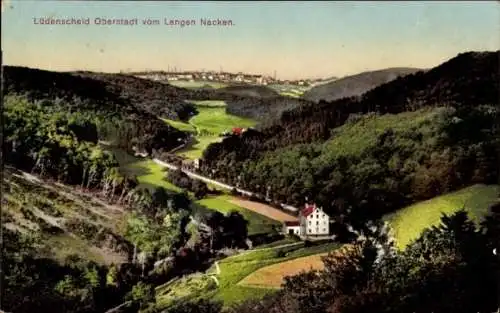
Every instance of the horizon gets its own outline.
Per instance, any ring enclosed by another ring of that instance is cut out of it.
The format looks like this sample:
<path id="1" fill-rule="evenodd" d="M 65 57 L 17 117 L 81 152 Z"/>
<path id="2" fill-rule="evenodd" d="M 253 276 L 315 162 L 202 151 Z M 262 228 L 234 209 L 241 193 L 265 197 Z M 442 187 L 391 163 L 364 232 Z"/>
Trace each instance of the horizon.
<path id="1" fill-rule="evenodd" d="M 165 71 L 175 68 L 179 71 L 210 71 L 239 72 L 273 76 L 285 80 L 343 77 L 364 72 L 397 67 L 432 68 L 464 52 L 477 51 L 496 51 L 500 49 L 500 6 L 494 2 L 276 2 L 242 3 L 224 2 L 142 2 L 138 7 L 136 2 L 117 1 L 112 2 L 2 1 L 2 40 L 4 65 L 22 66 L 62 72 L 75 71 L 105 72 L 109 73 L 151 71 Z M 40 18 L 83 18 L 93 21 L 97 18 L 133 19 L 156 18 L 160 20 L 184 19 L 197 21 L 195 26 L 147 25 L 40 25 Z M 201 26 L 203 18 L 230 20 L 234 26 Z"/>

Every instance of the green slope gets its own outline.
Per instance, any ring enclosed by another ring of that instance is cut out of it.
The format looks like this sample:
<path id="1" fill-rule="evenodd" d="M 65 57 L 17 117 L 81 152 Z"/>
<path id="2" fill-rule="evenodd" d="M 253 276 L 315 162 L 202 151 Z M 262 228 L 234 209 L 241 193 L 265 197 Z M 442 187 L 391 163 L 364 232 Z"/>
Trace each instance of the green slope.
<path id="1" fill-rule="evenodd" d="M 434 225 L 438 225 L 442 214 L 452 214 L 464 207 L 473 221 L 480 222 L 483 216 L 487 213 L 488 207 L 496 201 L 500 192 L 500 185 L 482 185 L 478 184 L 460 190 L 409 206 L 389 215 L 384 218 L 391 224 L 399 248 L 403 248 L 410 242 L 418 237 L 424 229 Z"/>

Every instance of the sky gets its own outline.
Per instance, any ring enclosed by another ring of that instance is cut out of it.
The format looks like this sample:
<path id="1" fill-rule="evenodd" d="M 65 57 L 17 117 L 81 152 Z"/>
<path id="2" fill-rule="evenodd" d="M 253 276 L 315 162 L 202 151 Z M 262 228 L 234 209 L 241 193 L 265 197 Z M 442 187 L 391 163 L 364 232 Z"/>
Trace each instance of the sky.
<path id="1" fill-rule="evenodd" d="M 59 71 L 82 70 L 111 72 L 145 70 L 165 70 L 175 67 L 179 70 L 218 70 L 273 75 L 283 79 L 341 76 L 390 67 L 408 67 L 431 68 L 465 51 L 491 51 L 500 49 L 500 4 L 496 1 L 467 1 L 359 2 L 288 2 L 184 1 L 180 2 L 84 1 L 11 0 L 2 4 L 2 45 L 4 64 L 26 66 Z M 89 18 L 90 25 L 40 25 L 37 20 L 48 18 Z M 138 19 L 138 25 L 95 25 L 95 18 Z M 164 25 L 164 19 L 194 19 L 197 25 L 184 27 Z M 201 18 L 231 20 L 234 26 L 201 26 Z M 142 21 L 149 18 L 161 20 L 161 25 L 142 25 Z"/>

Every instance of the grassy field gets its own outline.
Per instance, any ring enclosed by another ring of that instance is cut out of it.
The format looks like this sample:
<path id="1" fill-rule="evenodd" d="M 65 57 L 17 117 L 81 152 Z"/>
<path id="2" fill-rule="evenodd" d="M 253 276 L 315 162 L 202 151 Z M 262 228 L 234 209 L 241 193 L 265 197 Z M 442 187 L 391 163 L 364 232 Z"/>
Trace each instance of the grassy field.
<path id="1" fill-rule="evenodd" d="M 187 88 L 198 89 L 203 87 L 207 85 L 211 86 L 211 87 L 216 89 L 226 87 L 227 85 L 226 83 L 209 81 L 192 81 L 194 82 L 188 81 L 173 80 L 168 82 L 170 85 L 179 87 L 183 88 Z"/>
<path id="2" fill-rule="evenodd" d="M 201 158 L 205 149 L 212 143 L 220 142 L 222 139 L 222 137 L 211 135 L 201 135 L 195 136 L 195 142 L 188 147 L 187 147 L 178 151 L 177 150 L 177 154 L 192 160 Z"/>
<path id="3" fill-rule="evenodd" d="M 390 215 L 385 218 L 392 226 L 398 247 L 402 249 L 412 240 L 416 239 L 424 229 L 433 225 L 438 225 L 442 214 L 451 214 L 459 210 L 464 207 L 468 211 L 469 215 L 474 221 L 479 222 L 486 213 L 489 206 L 496 201 L 500 192 L 500 186 L 496 185 L 474 185 L 455 192 L 440 196 L 426 201 L 420 202 L 400 210 Z"/>
<path id="4" fill-rule="evenodd" d="M 162 167 L 150 159 L 144 158 L 137 158 L 120 149 L 106 147 L 114 153 L 120 165 L 121 171 L 124 173 L 132 175 L 136 175 L 139 182 L 142 185 L 149 188 L 153 188 L 156 186 L 160 186 L 173 191 L 179 192 L 182 190 L 173 184 L 163 179 L 165 177 L 166 173 Z"/>
<path id="5" fill-rule="evenodd" d="M 229 130 L 233 127 L 247 127 L 254 126 L 255 122 L 249 119 L 227 114 L 225 107 L 215 106 L 210 106 L 206 105 L 198 107 L 199 114 L 190 119 L 190 123 L 196 127 L 200 131 L 204 130 L 210 133 L 213 133 L 217 135 L 226 130 Z"/>
<path id="6" fill-rule="evenodd" d="M 312 255 L 323 254 L 338 249 L 339 245 L 335 243 L 324 243 L 316 246 L 305 248 L 303 244 L 299 244 L 292 247 L 285 247 L 273 249 L 257 250 L 251 251 L 224 259 L 219 262 L 220 274 L 216 276 L 220 285 L 214 290 L 209 290 L 197 287 L 203 284 L 199 274 L 192 275 L 192 284 L 187 284 L 179 282 L 174 285 L 170 283 L 157 288 L 157 302 L 165 305 L 169 305 L 165 299 L 174 300 L 174 294 L 183 294 L 183 297 L 195 298 L 199 297 L 210 298 L 223 301 L 225 306 L 229 306 L 245 300 L 261 298 L 267 294 L 274 292 L 277 288 L 256 288 L 239 284 L 244 278 L 263 267 L 295 259 Z M 207 273 L 216 274 L 215 265 Z M 174 290 L 179 287 L 182 290 Z M 185 294 L 191 292 L 188 296 Z"/>
<path id="7" fill-rule="evenodd" d="M 258 249 L 263 249 L 272 248 L 284 245 L 296 243 L 300 242 L 300 239 L 296 238 L 285 238 L 281 240 L 280 240 L 267 244 L 260 245 L 259 244 Z"/>
<path id="8" fill-rule="evenodd" d="M 200 158 L 208 145 L 223 140 L 219 135 L 226 130 L 230 130 L 234 127 L 239 127 L 246 128 L 256 125 L 255 121 L 228 114 L 226 112 L 224 101 L 216 101 L 209 100 L 205 101 L 191 101 L 197 106 L 198 114 L 192 117 L 188 123 L 164 119 L 163 120 L 179 130 L 190 132 L 195 134 L 195 142 L 184 149 L 179 150 L 177 153 L 185 157 L 192 159 Z"/>
<path id="9" fill-rule="evenodd" d="M 123 172 L 133 175 L 137 175 L 139 181 L 144 187 L 153 188 L 157 186 L 161 186 L 169 190 L 177 192 L 183 191 L 178 187 L 162 178 L 167 174 L 162 167 L 149 159 L 143 159 L 134 157 L 122 150 L 118 149 L 112 149 L 119 162 Z M 231 203 L 232 197 L 228 195 L 221 195 L 217 196 L 210 196 L 196 202 L 210 209 L 216 210 L 224 214 L 234 210 L 240 212 L 249 223 L 248 228 L 249 234 L 269 233 L 273 231 L 273 226 L 279 226 L 280 223 L 267 217 Z"/>
<path id="10" fill-rule="evenodd" d="M 321 258 L 328 255 L 327 253 L 323 253 L 299 258 L 271 265 L 261 268 L 249 275 L 239 282 L 239 285 L 243 286 L 267 288 L 279 288 L 284 282 L 285 277 L 297 275 L 304 271 L 315 270 L 320 270 L 324 269 L 324 264 Z"/>
<path id="11" fill-rule="evenodd" d="M 188 123 L 180 121 L 173 120 L 161 118 L 161 119 L 173 127 L 181 131 L 193 133 L 196 133 L 196 128 L 192 125 Z"/>
<path id="12" fill-rule="evenodd" d="M 267 217 L 251 211 L 231 203 L 232 196 L 228 195 L 222 195 L 218 196 L 212 196 L 198 201 L 196 202 L 208 208 L 212 208 L 224 214 L 226 214 L 233 210 L 241 213 L 244 217 L 249 223 L 248 228 L 249 235 L 263 233 L 268 233 L 273 231 L 273 227 L 279 227 L 281 224 L 278 222 Z"/>
<path id="13" fill-rule="evenodd" d="M 194 298 L 199 295 L 206 294 L 214 291 L 217 287 L 213 279 L 206 275 L 199 273 L 197 273 L 192 275 L 186 276 L 179 279 L 175 279 L 167 283 L 156 288 L 155 292 L 157 296 L 156 299 L 157 305 L 161 307 L 167 307 L 167 306 Z"/>
<path id="14" fill-rule="evenodd" d="M 302 93 L 286 92 L 281 92 L 280 95 L 294 98 L 300 98 L 302 94 Z"/>
<path id="15" fill-rule="evenodd" d="M 337 249 L 339 245 L 335 243 L 328 243 L 306 248 L 302 245 L 297 245 L 290 247 L 279 248 L 267 250 L 257 250 L 247 253 L 224 259 L 219 263 L 220 269 L 220 274 L 218 277 L 220 285 L 214 298 L 224 301 L 224 305 L 231 305 L 244 300 L 252 298 L 258 298 L 275 290 L 274 288 L 269 289 L 265 288 L 256 288 L 239 285 L 239 282 L 252 273 L 263 267 L 311 255 L 329 252 Z"/>
<path id="16" fill-rule="evenodd" d="M 194 103 L 197 107 L 226 107 L 226 103 L 225 101 L 211 100 L 195 101 L 189 100 L 188 102 Z"/>

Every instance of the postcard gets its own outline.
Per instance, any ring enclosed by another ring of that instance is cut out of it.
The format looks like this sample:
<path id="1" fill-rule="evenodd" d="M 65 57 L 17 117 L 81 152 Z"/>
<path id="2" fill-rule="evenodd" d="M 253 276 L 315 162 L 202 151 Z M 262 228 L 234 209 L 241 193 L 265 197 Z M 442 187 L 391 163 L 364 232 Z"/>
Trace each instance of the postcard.
<path id="1" fill-rule="evenodd" d="M 0 312 L 17 313 L 408 313 L 483 313 L 500 312 L 500 108 L 500 7 L 497 1 L 64 1 L 2 0 L 1 60 L 2 64 L 2 145 L 0 237 Z"/>

